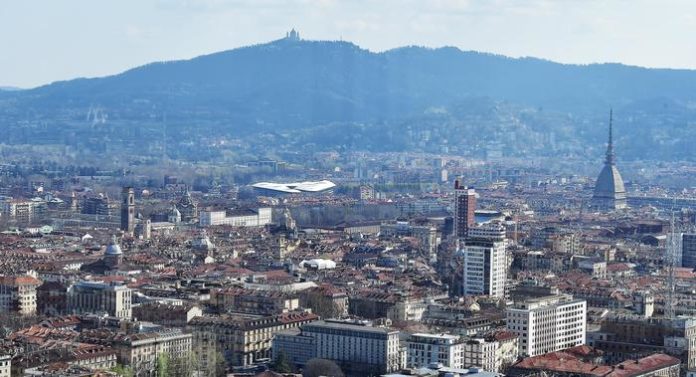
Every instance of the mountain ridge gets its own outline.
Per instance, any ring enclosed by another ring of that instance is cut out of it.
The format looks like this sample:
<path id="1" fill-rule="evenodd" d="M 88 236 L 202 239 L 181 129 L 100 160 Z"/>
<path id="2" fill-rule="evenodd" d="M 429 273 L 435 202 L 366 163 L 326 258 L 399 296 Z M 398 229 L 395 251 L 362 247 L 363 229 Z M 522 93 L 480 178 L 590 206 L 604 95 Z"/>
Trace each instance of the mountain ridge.
<path id="1" fill-rule="evenodd" d="M 606 63 L 584 65 L 566 64 L 530 57 L 517 58 L 450 47 L 435 48 L 408 46 L 375 53 L 347 41 L 314 41 L 281 39 L 275 41 L 207 54 L 189 59 L 150 63 L 109 76 L 62 81 L 27 90 L 0 93 L 0 120 L 17 126 L 37 121 L 71 125 L 79 131 L 87 126 L 83 120 L 96 108 L 108 115 L 102 119 L 110 124 L 123 124 L 123 129 L 164 120 L 184 135 L 191 132 L 194 126 L 215 134 L 246 135 L 268 131 L 308 129 L 333 123 L 363 123 L 376 132 L 385 132 L 383 124 L 407 121 L 428 113 L 429 109 L 442 108 L 452 114 L 461 114 L 460 106 L 480 106 L 472 98 L 489 98 L 502 105 L 508 103 L 558 116 L 570 115 L 574 122 L 562 129 L 563 141 L 594 142 L 599 130 L 586 130 L 588 122 L 603 121 L 610 106 L 625 116 L 650 143 L 660 143 L 655 133 L 659 129 L 675 135 L 694 113 L 696 98 L 696 71 L 679 69 L 657 69 Z M 499 105 L 475 108 L 477 118 L 495 122 Z M 539 133 L 561 132 L 548 124 Z M 663 120 L 667 108 L 674 119 Z"/>

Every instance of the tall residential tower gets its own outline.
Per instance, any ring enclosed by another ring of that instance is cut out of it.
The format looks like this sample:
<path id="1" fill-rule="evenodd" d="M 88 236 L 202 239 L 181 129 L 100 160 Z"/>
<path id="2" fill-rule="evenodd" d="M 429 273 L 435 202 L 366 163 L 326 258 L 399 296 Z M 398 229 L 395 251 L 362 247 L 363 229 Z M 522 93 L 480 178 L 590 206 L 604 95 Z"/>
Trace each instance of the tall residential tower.
<path id="1" fill-rule="evenodd" d="M 456 238 L 466 238 L 468 235 L 468 230 L 475 225 L 476 194 L 474 189 L 462 185 L 458 178 L 455 182 L 455 196 L 453 220 L 454 220 L 454 231 L 453 233 Z"/>

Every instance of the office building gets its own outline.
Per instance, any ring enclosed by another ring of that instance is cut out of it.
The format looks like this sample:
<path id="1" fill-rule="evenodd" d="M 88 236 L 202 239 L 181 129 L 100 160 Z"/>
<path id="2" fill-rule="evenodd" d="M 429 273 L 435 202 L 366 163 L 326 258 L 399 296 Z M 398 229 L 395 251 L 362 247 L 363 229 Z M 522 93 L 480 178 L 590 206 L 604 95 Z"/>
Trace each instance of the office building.
<path id="1" fill-rule="evenodd" d="M 696 268 L 696 234 L 681 234 L 681 266 L 684 267 L 692 268 L 692 269 Z"/>
<path id="2" fill-rule="evenodd" d="M 529 356 L 534 356 L 557 351 L 579 345 L 585 344 L 586 334 L 586 317 L 587 313 L 585 300 L 575 299 L 570 295 L 561 294 L 528 299 L 518 302 L 506 310 L 507 329 L 519 336 L 519 343 L 520 355 Z"/>
<path id="3" fill-rule="evenodd" d="M 73 314 L 94 313 L 104 313 L 119 318 L 130 319 L 132 314 L 132 290 L 124 285 L 117 285 L 100 282 L 83 281 L 75 284 L 68 288 L 68 311 Z"/>
<path id="4" fill-rule="evenodd" d="M 294 365 L 300 367 L 313 358 L 328 359 L 338 364 L 347 375 L 377 375 L 394 372 L 404 367 L 402 360 L 399 342 L 399 331 L 378 327 L 373 327 L 363 323 L 325 320 L 313 322 L 292 330 L 279 333 L 273 341 L 273 357 L 277 357 L 282 351 Z"/>

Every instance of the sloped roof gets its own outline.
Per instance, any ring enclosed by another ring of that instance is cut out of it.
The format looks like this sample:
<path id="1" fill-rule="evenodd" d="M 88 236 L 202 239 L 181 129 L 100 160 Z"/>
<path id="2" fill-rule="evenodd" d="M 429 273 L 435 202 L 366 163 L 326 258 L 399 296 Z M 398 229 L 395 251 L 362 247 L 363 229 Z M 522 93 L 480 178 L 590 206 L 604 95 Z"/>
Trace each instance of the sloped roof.
<path id="1" fill-rule="evenodd" d="M 624 199 L 626 192 L 622 178 L 616 166 L 612 164 L 605 164 L 597 179 L 594 192 L 594 198 L 603 198 L 614 199 L 623 195 Z"/>

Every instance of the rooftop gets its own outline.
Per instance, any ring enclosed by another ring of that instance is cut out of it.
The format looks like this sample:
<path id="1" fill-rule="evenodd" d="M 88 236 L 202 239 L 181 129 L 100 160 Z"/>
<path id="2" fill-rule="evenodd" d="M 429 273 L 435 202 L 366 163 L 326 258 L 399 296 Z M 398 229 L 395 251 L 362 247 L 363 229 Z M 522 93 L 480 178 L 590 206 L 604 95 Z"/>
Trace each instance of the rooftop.
<path id="1" fill-rule="evenodd" d="M 252 185 L 253 188 L 275 191 L 283 193 L 322 192 L 333 188 L 336 186 L 333 182 L 326 180 L 322 180 L 320 181 L 310 181 L 291 183 L 282 183 L 260 182 Z"/>

